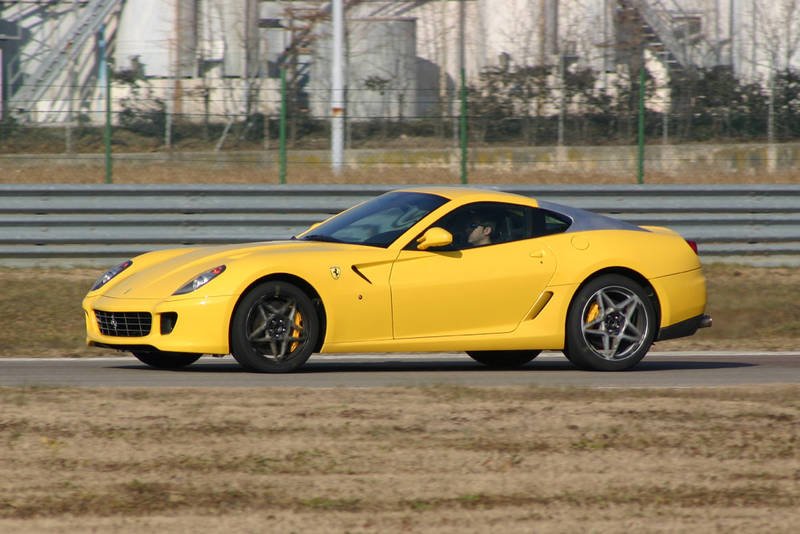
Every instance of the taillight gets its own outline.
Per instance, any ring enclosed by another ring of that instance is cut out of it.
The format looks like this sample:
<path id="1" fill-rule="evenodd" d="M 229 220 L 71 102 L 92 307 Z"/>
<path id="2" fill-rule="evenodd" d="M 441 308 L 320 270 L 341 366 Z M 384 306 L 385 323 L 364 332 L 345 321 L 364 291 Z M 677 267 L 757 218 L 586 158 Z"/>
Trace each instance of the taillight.
<path id="1" fill-rule="evenodd" d="M 686 241 L 687 243 L 694 252 L 699 255 L 698 249 L 698 245 L 696 241 L 687 239 Z"/>

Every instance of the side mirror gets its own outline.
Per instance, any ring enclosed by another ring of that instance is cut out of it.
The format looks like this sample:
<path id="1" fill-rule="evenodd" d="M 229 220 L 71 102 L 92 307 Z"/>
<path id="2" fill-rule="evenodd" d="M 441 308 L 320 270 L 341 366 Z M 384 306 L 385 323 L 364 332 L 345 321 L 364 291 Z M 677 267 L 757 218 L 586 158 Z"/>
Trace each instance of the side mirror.
<path id="1" fill-rule="evenodd" d="M 421 237 L 417 239 L 417 250 L 426 250 L 432 247 L 440 247 L 450 245 L 453 241 L 453 237 L 451 233 L 440 227 L 431 227 Z"/>

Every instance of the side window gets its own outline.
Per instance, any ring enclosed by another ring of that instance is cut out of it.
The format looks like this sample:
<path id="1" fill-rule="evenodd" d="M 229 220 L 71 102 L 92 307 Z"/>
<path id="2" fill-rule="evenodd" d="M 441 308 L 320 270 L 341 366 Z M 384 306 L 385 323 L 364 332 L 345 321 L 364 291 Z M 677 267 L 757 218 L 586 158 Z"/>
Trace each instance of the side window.
<path id="1" fill-rule="evenodd" d="M 493 202 L 481 202 L 463 206 L 447 214 L 431 226 L 442 227 L 453 235 L 453 243 L 449 246 L 436 249 L 440 251 L 465 249 L 526 239 L 531 237 L 532 218 L 531 208 L 526 206 Z M 414 248 L 415 240 L 407 248 Z"/>
<path id="2" fill-rule="evenodd" d="M 493 202 L 481 202 L 463 206 L 445 215 L 430 227 L 442 227 L 453 235 L 453 241 L 451 245 L 430 250 L 443 251 L 450 251 L 535 238 L 567 231 L 572 221 L 564 216 L 545 209 L 519 205 Z M 415 249 L 418 236 L 405 247 L 409 249 Z"/>

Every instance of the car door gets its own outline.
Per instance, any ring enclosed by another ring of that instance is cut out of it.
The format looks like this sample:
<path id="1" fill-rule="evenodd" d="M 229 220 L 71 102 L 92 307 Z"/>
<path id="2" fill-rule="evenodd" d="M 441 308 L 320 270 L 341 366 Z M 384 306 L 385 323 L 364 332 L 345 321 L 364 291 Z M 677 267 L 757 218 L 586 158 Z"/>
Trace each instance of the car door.
<path id="1" fill-rule="evenodd" d="M 414 250 L 413 246 L 401 251 L 393 265 L 390 277 L 394 338 L 399 339 L 440 336 L 502 333 L 514 330 L 531 308 L 552 277 L 556 266 L 556 258 L 540 239 L 532 239 L 523 234 L 515 240 L 470 249 L 466 244 L 455 244 L 456 250 Z M 434 223 L 444 227 L 448 224 Z"/>

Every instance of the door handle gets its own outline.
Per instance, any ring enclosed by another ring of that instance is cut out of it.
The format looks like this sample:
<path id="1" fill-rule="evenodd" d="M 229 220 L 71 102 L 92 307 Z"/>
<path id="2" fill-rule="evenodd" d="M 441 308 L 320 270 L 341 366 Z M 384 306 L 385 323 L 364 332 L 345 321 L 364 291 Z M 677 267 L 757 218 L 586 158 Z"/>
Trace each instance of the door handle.
<path id="1" fill-rule="evenodd" d="M 545 255 L 545 251 L 543 250 L 539 250 L 537 251 L 533 251 L 529 253 L 532 258 L 543 259 Z"/>

